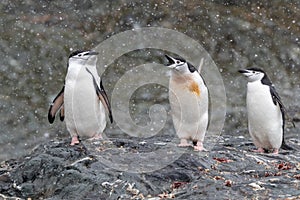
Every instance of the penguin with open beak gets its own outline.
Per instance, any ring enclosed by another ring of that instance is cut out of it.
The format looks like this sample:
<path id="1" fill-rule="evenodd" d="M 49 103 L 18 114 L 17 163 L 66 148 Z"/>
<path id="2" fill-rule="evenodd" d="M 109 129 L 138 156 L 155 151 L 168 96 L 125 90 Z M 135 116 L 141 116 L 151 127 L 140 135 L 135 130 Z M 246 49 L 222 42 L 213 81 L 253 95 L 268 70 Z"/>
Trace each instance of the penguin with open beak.
<path id="1" fill-rule="evenodd" d="M 177 134 L 180 139 L 180 144 L 177 146 L 183 147 L 192 145 L 188 141 L 192 141 L 195 151 L 201 151 L 205 150 L 203 143 L 205 135 L 207 130 L 209 118 L 208 110 L 209 108 L 209 95 L 208 90 L 203 79 L 197 69 L 191 64 L 183 59 L 179 58 L 174 58 L 166 54 L 165 56 L 169 62 L 167 66 L 171 69 L 171 75 L 169 83 L 169 99 L 170 103 L 173 122 L 175 129 Z"/>

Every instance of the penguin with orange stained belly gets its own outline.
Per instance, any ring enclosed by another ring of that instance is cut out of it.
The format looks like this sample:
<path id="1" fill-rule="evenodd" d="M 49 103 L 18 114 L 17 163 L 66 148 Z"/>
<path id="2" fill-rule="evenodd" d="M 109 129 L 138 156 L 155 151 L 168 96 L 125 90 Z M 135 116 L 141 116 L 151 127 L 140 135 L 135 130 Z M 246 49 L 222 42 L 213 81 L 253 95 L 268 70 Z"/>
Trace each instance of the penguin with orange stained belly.
<path id="1" fill-rule="evenodd" d="M 209 117 L 208 111 L 209 105 L 209 95 L 208 90 L 205 84 L 203 79 L 198 71 L 194 66 L 187 62 L 183 59 L 170 57 L 172 56 L 165 55 L 169 62 L 168 66 L 171 70 L 171 75 L 169 83 L 169 99 L 171 108 L 173 123 L 177 134 L 180 139 L 180 144 L 177 146 L 183 147 L 190 146 L 189 141 L 192 141 L 195 151 L 202 151 L 206 149 L 203 146 L 204 137 L 207 130 Z"/>

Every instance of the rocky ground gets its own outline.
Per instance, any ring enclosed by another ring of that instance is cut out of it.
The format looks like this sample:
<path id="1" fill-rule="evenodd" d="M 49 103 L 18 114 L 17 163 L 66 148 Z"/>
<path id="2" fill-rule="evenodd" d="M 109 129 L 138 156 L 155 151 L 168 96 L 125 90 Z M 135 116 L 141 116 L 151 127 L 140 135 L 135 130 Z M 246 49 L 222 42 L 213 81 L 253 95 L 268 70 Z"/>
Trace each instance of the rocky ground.
<path id="1" fill-rule="evenodd" d="M 84 141 L 78 146 L 69 146 L 69 140 L 54 140 L 37 146 L 31 153 L 20 159 L 2 162 L 0 166 L 0 196 L 4 199 L 154 199 L 251 199 L 300 199 L 300 151 L 281 151 L 280 155 L 266 154 L 261 154 L 250 152 L 254 147 L 248 139 L 241 137 L 224 136 L 219 138 L 217 143 L 210 152 L 202 153 L 194 152 L 192 148 L 180 151 L 180 156 L 171 163 L 159 169 L 152 171 L 148 167 L 145 172 L 139 171 L 145 163 L 141 159 L 142 155 L 158 150 L 167 151 L 170 156 L 176 154 L 177 147 L 167 140 L 158 142 L 155 138 L 141 142 L 130 139 L 115 139 L 100 141 Z M 299 148 L 297 139 L 289 139 L 289 143 L 295 148 Z M 149 153 L 144 161 L 152 163 L 152 158 Z M 115 164 L 111 163 L 116 157 L 120 157 Z"/>

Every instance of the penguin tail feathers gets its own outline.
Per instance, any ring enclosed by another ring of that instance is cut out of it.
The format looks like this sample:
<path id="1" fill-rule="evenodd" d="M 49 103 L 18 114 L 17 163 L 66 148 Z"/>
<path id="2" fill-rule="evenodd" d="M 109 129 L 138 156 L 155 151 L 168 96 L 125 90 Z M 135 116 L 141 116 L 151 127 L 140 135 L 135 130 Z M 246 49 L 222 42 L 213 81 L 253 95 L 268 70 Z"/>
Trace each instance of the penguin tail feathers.
<path id="1" fill-rule="evenodd" d="M 291 122 L 293 126 L 293 128 L 296 128 L 296 126 L 293 119 L 292 118 Z"/>
<path id="2" fill-rule="evenodd" d="M 285 141 L 283 141 L 281 147 L 282 149 L 287 150 L 296 150 L 294 148 L 286 144 Z"/>

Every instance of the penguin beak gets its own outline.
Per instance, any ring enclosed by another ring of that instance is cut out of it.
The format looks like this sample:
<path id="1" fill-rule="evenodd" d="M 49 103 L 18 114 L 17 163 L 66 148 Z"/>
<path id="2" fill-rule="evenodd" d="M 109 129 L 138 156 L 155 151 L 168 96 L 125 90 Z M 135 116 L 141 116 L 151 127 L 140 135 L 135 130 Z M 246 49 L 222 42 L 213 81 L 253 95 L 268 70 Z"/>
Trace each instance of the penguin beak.
<path id="1" fill-rule="evenodd" d="M 173 68 L 172 65 L 176 63 L 175 62 L 176 60 L 170 56 L 166 55 L 164 56 L 168 59 L 169 63 L 165 66 L 171 67 L 169 68 Z"/>
<path id="2" fill-rule="evenodd" d="M 91 51 L 87 54 L 90 55 L 98 55 L 99 53 L 100 52 Z"/>
<path id="3" fill-rule="evenodd" d="M 240 69 L 242 70 L 238 70 L 238 72 L 243 74 L 244 73 L 248 73 L 249 71 L 245 69 Z"/>
<path id="4" fill-rule="evenodd" d="M 251 71 L 244 69 L 239 70 L 237 71 L 247 77 L 249 77 L 251 75 Z"/>

